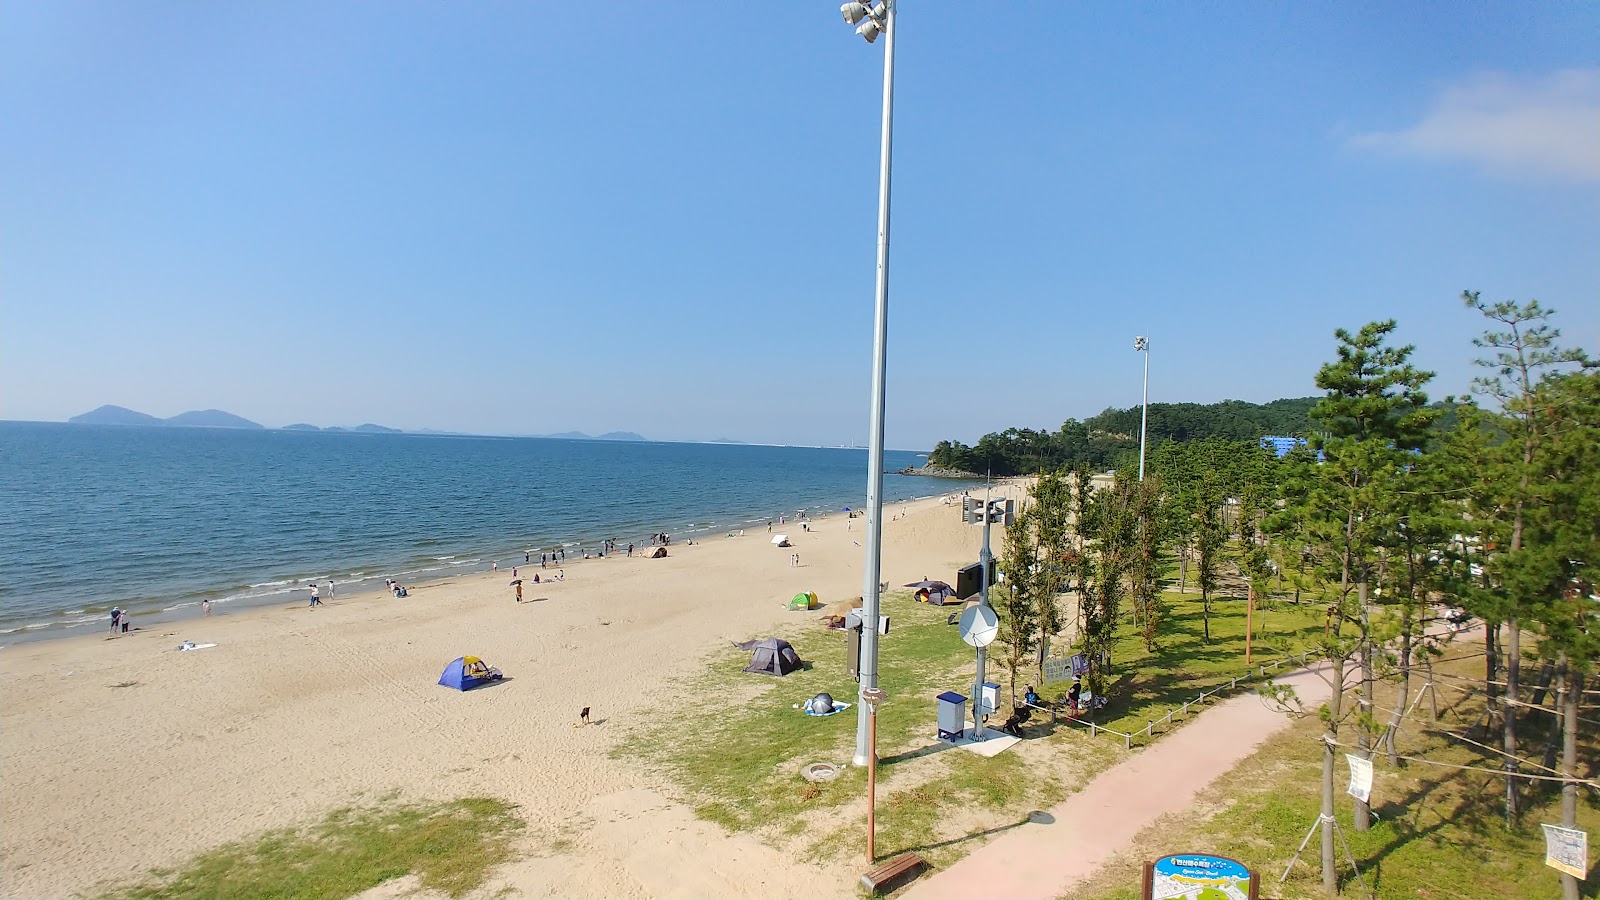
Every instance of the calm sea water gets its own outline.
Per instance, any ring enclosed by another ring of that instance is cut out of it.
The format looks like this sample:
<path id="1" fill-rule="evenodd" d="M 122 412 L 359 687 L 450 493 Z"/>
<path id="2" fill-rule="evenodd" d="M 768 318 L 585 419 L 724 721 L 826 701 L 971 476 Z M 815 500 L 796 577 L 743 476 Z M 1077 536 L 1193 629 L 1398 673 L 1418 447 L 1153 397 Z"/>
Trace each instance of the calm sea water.
<path id="1" fill-rule="evenodd" d="M 333 580 L 342 592 L 372 587 L 388 576 L 410 581 L 521 563 L 526 549 L 596 547 L 602 539 L 648 544 L 647 534 L 665 531 L 676 538 L 760 526 L 779 516 L 864 503 L 867 452 L 860 450 L 405 435 L 362 435 L 176 428 L 136 428 L 0 422 L 0 643 L 103 626 L 113 604 L 131 608 L 146 621 L 197 614 L 201 599 L 213 599 L 217 611 L 302 596 L 308 579 Z M 892 475 L 885 478 L 886 501 L 951 491 L 957 484 Z M 885 467 L 892 470 L 920 462 L 911 452 L 890 452 Z"/>

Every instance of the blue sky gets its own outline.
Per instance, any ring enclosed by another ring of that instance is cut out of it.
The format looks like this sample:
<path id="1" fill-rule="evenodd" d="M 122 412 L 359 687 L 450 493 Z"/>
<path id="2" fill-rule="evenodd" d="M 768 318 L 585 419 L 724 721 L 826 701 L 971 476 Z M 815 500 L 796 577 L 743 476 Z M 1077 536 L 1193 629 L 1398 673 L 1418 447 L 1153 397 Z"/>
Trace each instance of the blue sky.
<path id="1" fill-rule="evenodd" d="M 11 3 L 0 18 L 0 417 L 51 420 L 111 402 L 159 415 L 217 406 L 274 426 L 299 421 L 512 433 L 632 429 L 653 438 L 858 443 L 867 435 L 882 50 L 855 37 L 829 2 L 741 4 Z M 1152 401 L 1264 400 L 1309 394 L 1335 328 L 1393 316 L 1444 394 L 1465 390 L 1479 322 L 1459 305 L 1461 289 L 1555 306 L 1569 342 L 1596 352 L 1600 320 L 1600 13 L 1596 4 L 993 4 L 902 2 L 897 51 L 888 444 L 912 449 L 1015 425 L 1048 428 L 1140 399 L 1135 333 L 1152 338 Z"/>

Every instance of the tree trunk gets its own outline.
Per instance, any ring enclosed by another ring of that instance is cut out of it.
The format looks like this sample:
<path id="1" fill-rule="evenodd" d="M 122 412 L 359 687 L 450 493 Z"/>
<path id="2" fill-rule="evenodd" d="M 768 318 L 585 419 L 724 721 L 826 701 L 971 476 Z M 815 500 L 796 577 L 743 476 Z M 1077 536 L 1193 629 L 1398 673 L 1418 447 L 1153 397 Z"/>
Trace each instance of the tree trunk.
<path id="1" fill-rule="evenodd" d="M 1336 654 L 1332 662 L 1331 674 L 1333 689 L 1329 702 L 1329 717 L 1325 733 L 1322 777 L 1321 844 L 1322 884 L 1327 897 L 1336 898 L 1338 893 L 1338 879 L 1333 828 L 1335 799 L 1335 745 L 1342 702 L 1342 686 L 1344 674 L 1344 657 Z"/>
<path id="2" fill-rule="evenodd" d="M 1431 720 L 1438 721 L 1437 693 L 1434 683 L 1432 660 L 1431 654 L 1425 650 L 1422 656 L 1425 666 L 1425 673 L 1427 680 L 1427 690 L 1429 695 Z"/>
<path id="3" fill-rule="evenodd" d="M 1498 660 L 1499 649 L 1498 644 L 1499 622 L 1489 622 L 1485 620 L 1485 668 L 1486 710 L 1492 717 L 1499 708 L 1498 703 L 1499 689 L 1497 683 L 1499 681 Z"/>
<path id="4" fill-rule="evenodd" d="M 1518 789 L 1515 777 L 1517 770 L 1516 756 L 1518 751 L 1516 736 L 1518 686 L 1520 663 L 1520 621 L 1513 617 L 1508 620 L 1506 679 L 1506 687 L 1504 699 L 1503 726 L 1505 762 L 1504 766 L 1507 773 L 1506 794 L 1506 814 L 1508 826 L 1514 823 L 1520 815 Z"/>
<path id="5" fill-rule="evenodd" d="M 1569 666 L 1564 707 L 1562 770 L 1567 777 L 1576 777 L 1577 767 L 1577 726 L 1583 679 L 1575 666 Z M 1576 828 L 1577 802 L 1577 784 L 1570 782 L 1563 784 L 1561 817 L 1562 826 L 1569 828 Z M 1579 900 L 1578 878 L 1563 873 L 1561 877 L 1564 900 Z"/>
<path id="6" fill-rule="evenodd" d="M 1542 706 L 1552 683 L 1555 673 L 1556 665 L 1554 660 L 1546 659 L 1541 666 L 1538 681 L 1529 702 L 1533 706 Z M 1529 710 L 1524 716 L 1524 722 L 1533 720 L 1533 710 Z"/>
<path id="7" fill-rule="evenodd" d="M 1412 618 L 1409 611 L 1406 611 L 1401 640 L 1399 665 L 1401 674 L 1395 708 L 1384 737 L 1384 744 L 1391 767 L 1398 768 L 1400 763 L 1396 743 L 1396 735 L 1409 701 L 1409 684 L 1411 672 L 1412 635 L 1411 630 Z"/>
<path id="8" fill-rule="evenodd" d="M 1364 580 L 1357 584 L 1357 592 L 1361 633 L 1359 650 L 1362 682 L 1361 695 L 1362 704 L 1356 725 L 1358 751 L 1366 760 L 1371 758 L 1371 735 L 1366 717 L 1372 715 L 1374 686 L 1372 657 L 1373 645 L 1370 639 L 1370 625 L 1368 611 L 1368 583 Z M 1367 802 L 1353 797 L 1354 803 L 1353 828 L 1360 833 L 1370 829 L 1370 808 Z"/>
<path id="9" fill-rule="evenodd" d="M 1180 549 L 1180 594 L 1186 593 L 1187 579 L 1188 555 L 1188 548 L 1185 546 Z"/>

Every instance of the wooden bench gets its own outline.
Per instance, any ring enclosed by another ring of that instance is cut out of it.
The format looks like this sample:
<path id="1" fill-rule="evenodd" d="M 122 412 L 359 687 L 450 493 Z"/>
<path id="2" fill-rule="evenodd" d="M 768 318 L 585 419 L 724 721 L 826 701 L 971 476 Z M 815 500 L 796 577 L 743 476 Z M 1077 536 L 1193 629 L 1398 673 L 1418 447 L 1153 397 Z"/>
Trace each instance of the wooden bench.
<path id="1" fill-rule="evenodd" d="M 897 882 L 909 875 L 913 875 L 929 864 L 915 853 L 907 852 L 864 874 L 861 879 L 862 884 L 871 892 L 883 892 L 893 883 Z"/>

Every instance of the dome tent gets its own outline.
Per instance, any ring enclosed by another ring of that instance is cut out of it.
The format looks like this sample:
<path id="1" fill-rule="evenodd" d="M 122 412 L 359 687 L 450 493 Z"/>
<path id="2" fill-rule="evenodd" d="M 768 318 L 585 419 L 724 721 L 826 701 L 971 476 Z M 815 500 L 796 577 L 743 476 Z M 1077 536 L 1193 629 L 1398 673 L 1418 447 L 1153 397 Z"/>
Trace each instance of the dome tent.
<path id="1" fill-rule="evenodd" d="M 792 646 L 786 641 L 770 637 L 755 644 L 752 650 L 751 663 L 743 670 L 746 672 L 779 676 L 784 676 L 801 667 L 802 661 Z"/>
<path id="2" fill-rule="evenodd" d="M 452 660 L 445 668 L 437 684 L 461 691 L 467 690 L 473 687 L 503 678 L 500 669 L 488 667 L 479 657 L 467 656 Z"/>

